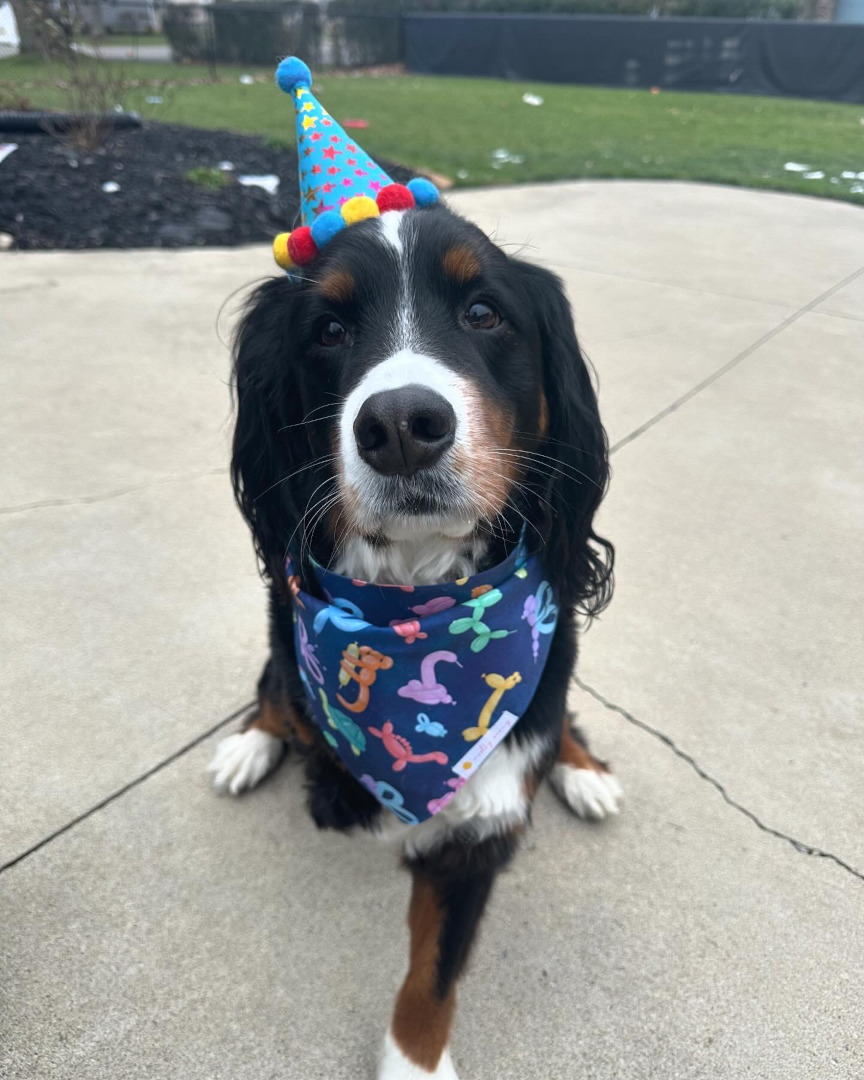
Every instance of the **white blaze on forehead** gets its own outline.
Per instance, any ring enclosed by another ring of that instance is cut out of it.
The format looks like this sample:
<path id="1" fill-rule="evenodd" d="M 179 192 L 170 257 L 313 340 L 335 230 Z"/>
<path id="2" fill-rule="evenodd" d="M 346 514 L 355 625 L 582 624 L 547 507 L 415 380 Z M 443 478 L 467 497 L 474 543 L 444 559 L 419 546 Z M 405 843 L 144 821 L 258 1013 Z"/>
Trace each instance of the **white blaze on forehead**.
<path id="1" fill-rule="evenodd" d="M 384 244 L 395 257 L 398 271 L 398 291 L 395 308 L 395 317 L 391 330 L 392 350 L 396 352 L 403 349 L 417 348 L 415 325 L 415 302 L 411 279 L 413 230 L 409 229 L 405 211 L 387 211 L 377 219 L 380 237 Z"/>
<path id="2" fill-rule="evenodd" d="M 377 220 L 382 238 L 390 246 L 400 255 L 403 253 L 403 242 L 401 234 L 401 228 L 405 215 L 405 211 L 388 211 L 381 215 Z"/>

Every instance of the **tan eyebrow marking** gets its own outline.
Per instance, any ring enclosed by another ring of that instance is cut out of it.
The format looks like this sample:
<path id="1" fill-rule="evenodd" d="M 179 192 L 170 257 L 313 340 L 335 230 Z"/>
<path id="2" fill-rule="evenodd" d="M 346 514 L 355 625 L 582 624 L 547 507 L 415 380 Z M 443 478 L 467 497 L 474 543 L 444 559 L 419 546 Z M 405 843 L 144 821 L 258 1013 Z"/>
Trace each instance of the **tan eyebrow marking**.
<path id="1" fill-rule="evenodd" d="M 538 429 L 540 434 L 546 435 L 548 430 L 549 419 L 548 402 L 545 393 L 541 390 L 540 396 L 538 422 Z"/>
<path id="2" fill-rule="evenodd" d="M 324 298 L 332 302 L 347 302 L 353 294 L 355 287 L 355 281 L 352 274 L 348 271 L 343 269 L 336 269 L 325 275 L 319 283 L 319 291 Z"/>
<path id="3" fill-rule="evenodd" d="M 448 250 L 443 256 L 443 268 L 446 275 L 459 283 L 466 283 L 479 276 L 482 268 L 480 261 L 476 254 L 469 247 L 456 247 Z"/>

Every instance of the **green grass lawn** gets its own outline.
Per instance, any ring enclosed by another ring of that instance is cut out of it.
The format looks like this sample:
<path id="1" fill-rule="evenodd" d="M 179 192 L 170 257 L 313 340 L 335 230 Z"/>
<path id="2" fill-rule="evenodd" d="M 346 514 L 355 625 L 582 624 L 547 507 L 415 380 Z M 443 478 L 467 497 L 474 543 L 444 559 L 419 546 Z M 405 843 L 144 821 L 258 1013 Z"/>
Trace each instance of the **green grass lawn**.
<path id="1" fill-rule="evenodd" d="M 376 155 L 451 177 L 458 186 L 583 178 L 619 177 L 697 180 L 798 192 L 864 203 L 864 178 L 843 178 L 842 173 L 864 173 L 864 106 L 786 99 L 609 89 L 486 80 L 410 76 L 322 76 L 315 81 L 317 94 L 337 119 L 364 118 L 371 126 L 357 134 L 368 151 Z M 243 69 L 220 68 L 218 81 L 210 82 L 206 67 L 126 62 L 122 69 L 135 85 L 127 94 L 126 106 L 138 108 L 147 118 L 265 135 L 290 143 L 293 139 L 293 116 L 290 101 L 275 89 L 271 72 L 254 72 L 262 81 L 246 87 L 238 81 Z M 57 83 L 63 76 L 38 63 L 16 58 L 0 62 L 0 94 L 24 96 L 35 105 L 62 107 L 69 97 Z M 826 175 L 813 180 L 783 169 L 786 162 L 798 162 Z M 496 149 L 525 160 L 494 167 Z M 546 99 L 540 108 L 524 104 L 521 99 L 526 89 Z M 147 94 L 163 95 L 163 105 L 144 105 Z"/>

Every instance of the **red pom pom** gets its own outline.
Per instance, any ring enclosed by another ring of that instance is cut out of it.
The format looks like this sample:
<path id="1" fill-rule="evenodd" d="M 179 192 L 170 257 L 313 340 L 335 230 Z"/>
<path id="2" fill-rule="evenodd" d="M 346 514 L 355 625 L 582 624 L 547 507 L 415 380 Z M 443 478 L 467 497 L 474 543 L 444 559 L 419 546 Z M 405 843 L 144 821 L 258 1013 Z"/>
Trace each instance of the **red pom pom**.
<path id="1" fill-rule="evenodd" d="M 401 184 L 393 183 L 381 189 L 378 194 L 376 201 L 380 211 L 407 210 L 415 207 L 415 200 L 411 191 Z"/>
<path id="2" fill-rule="evenodd" d="M 311 228 L 307 226 L 302 226 L 291 232 L 288 242 L 288 252 L 294 264 L 298 266 L 306 265 L 313 261 L 318 252 L 317 247 L 312 237 Z"/>

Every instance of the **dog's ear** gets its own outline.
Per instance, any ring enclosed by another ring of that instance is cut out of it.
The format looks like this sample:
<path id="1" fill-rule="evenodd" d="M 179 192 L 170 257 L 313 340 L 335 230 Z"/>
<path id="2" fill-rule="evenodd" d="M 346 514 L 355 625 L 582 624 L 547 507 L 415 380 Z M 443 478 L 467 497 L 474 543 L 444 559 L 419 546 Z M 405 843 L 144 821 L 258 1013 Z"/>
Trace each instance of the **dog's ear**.
<path id="1" fill-rule="evenodd" d="M 303 432 L 299 393 L 291 392 L 292 320 L 296 305 L 297 286 L 285 277 L 270 279 L 252 291 L 234 338 L 234 389 L 236 397 L 236 415 L 231 470 L 235 498 L 252 531 L 257 554 L 265 572 L 275 584 L 284 586 L 284 562 L 287 544 L 300 518 L 288 484 L 283 482 L 309 452 Z"/>
<path id="2" fill-rule="evenodd" d="M 589 616 L 597 615 L 610 600 L 613 580 L 614 547 L 594 532 L 593 519 L 606 490 L 609 474 L 607 437 L 600 419 L 591 375 L 577 340 L 570 306 L 559 278 L 545 269 L 526 263 L 519 264 L 540 336 L 542 353 L 544 390 L 548 413 L 548 426 L 542 453 L 555 460 L 543 462 L 538 471 L 545 474 L 546 484 L 540 508 L 547 566 L 562 606 Z"/>

